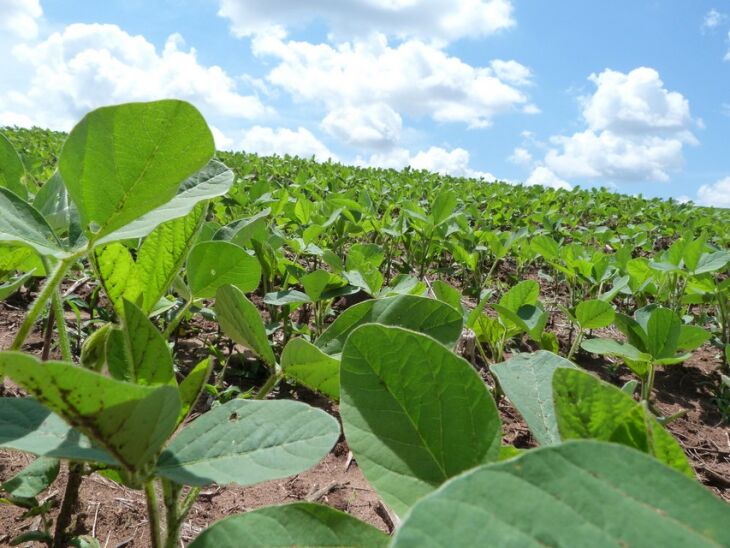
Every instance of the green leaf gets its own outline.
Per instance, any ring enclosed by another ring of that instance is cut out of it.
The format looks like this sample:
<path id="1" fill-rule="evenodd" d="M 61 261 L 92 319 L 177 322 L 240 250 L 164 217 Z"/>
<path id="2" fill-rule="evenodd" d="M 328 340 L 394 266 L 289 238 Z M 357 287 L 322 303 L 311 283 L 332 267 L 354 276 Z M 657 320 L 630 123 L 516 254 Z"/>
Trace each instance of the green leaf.
<path id="1" fill-rule="evenodd" d="M 560 247 L 556 241 L 550 237 L 545 235 L 539 235 L 532 238 L 531 243 L 531 248 L 537 253 L 541 255 L 547 261 L 553 261 L 559 257 Z"/>
<path id="2" fill-rule="evenodd" d="M 197 298 L 210 298 L 215 296 L 217 290 L 222 286 L 230 284 L 236 287 L 245 293 L 255 290 L 259 283 L 261 276 L 261 268 L 259 262 L 242 248 L 234 244 L 224 241 L 206 241 L 195 245 L 190 252 L 187 265 L 188 281 L 193 294 Z"/>
<path id="3" fill-rule="evenodd" d="M 623 446 L 593 441 L 573 441 L 559 446 L 536 449 L 511 460 L 478 468 L 451 481 L 416 505 L 398 530 L 392 544 L 394 548 L 416 547 L 421 548 L 448 546 L 452 548 L 483 546 L 557 547 L 674 546 L 713 547 L 730 545 L 730 507 L 703 486 L 646 455 Z"/>
<path id="4" fill-rule="evenodd" d="M 429 335 L 444 345 L 453 348 L 461 335 L 463 323 L 462 315 L 449 305 L 436 300 L 410 295 L 400 295 L 393 297 L 366 301 L 353 306 L 344 311 L 316 341 L 315 345 L 326 353 L 332 355 L 340 353 L 348 336 L 355 328 L 367 323 L 376 323 L 401 327 Z"/>
<path id="5" fill-rule="evenodd" d="M 700 347 L 711 338 L 711 334 L 702 328 L 697 326 L 689 326 L 683 325 L 680 329 L 679 337 L 677 341 L 677 349 L 684 351 L 691 351 Z"/>
<path id="6" fill-rule="evenodd" d="M 129 249 L 120 243 L 114 243 L 98 247 L 93 251 L 98 275 L 106 293 L 120 317 L 124 314 L 124 299 L 137 303 L 143 293 L 143 286 L 137 275 L 136 264 Z"/>
<path id="7" fill-rule="evenodd" d="M 447 191 L 443 191 L 437 195 L 433 203 L 431 211 L 431 215 L 433 219 L 433 224 L 437 226 L 447 220 L 451 216 L 455 209 L 457 204 L 457 196 L 455 192 L 449 190 Z"/>
<path id="8" fill-rule="evenodd" d="M 2 489 L 14 497 L 23 498 L 31 498 L 36 496 L 51 485 L 56 478 L 60 468 L 60 460 L 53 458 L 41 457 L 35 460 L 12 478 L 2 483 Z"/>
<path id="9" fill-rule="evenodd" d="M 553 378 L 555 409 L 560 432 L 563 439 L 592 439 L 622 444 L 656 456 L 662 459 L 664 463 L 694 478 L 694 474 L 682 449 L 674 438 L 662 428 L 648 410 L 620 389 L 604 382 L 583 371 L 577 370 L 562 370 L 556 372 Z M 654 449 L 656 444 L 660 447 L 659 455 Z"/>
<path id="10" fill-rule="evenodd" d="M 722 269 L 730 263 L 730 252 L 726 251 L 716 251 L 718 252 L 704 254 L 700 259 L 694 272 L 697 276 L 704 273 L 715 272 Z"/>
<path id="11" fill-rule="evenodd" d="M 435 280 L 432 285 L 432 289 L 435 296 L 438 300 L 450 305 L 458 311 L 458 312 L 463 313 L 463 308 L 461 302 L 461 292 L 447 283 L 440 280 Z"/>
<path id="12" fill-rule="evenodd" d="M 502 318 L 515 325 L 530 335 L 530 338 L 539 342 L 547 321 L 547 314 L 541 307 L 529 304 L 520 306 L 518 310 L 513 311 L 509 308 L 496 304 L 492 307 L 499 313 Z"/>
<path id="13" fill-rule="evenodd" d="M 643 352 L 648 348 L 648 339 L 644 327 L 636 320 L 628 316 L 616 313 L 614 321 L 617 328 L 627 337 L 629 344 L 630 344 Z M 638 317 L 641 317 L 640 310 L 636 312 Z M 648 313 L 646 315 L 648 319 Z"/>
<path id="14" fill-rule="evenodd" d="M 65 256 L 66 252 L 58 238 L 41 214 L 29 204 L 7 189 L 0 187 L 0 243 L 7 243 L 17 246 L 27 246 L 32 248 L 42 255 L 60 258 Z"/>
<path id="15" fill-rule="evenodd" d="M 284 373 L 301 384 L 313 390 L 317 391 L 334 400 L 339 400 L 340 390 L 339 360 L 335 359 L 304 339 L 297 338 L 289 341 L 282 352 L 281 359 L 281 366 Z"/>
<path id="16" fill-rule="evenodd" d="M 133 103 L 97 109 L 86 115 L 71 131 L 64 145 L 59 161 L 59 169 L 68 190 L 79 211 L 82 229 L 91 238 L 99 239 L 121 228 L 174 198 L 182 182 L 205 166 L 215 152 L 212 134 L 201 114 L 191 104 L 178 100 L 165 100 L 147 103 Z"/>
<path id="17" fill-rule="evenodd" d="M 173 360 L 166 342 L 162 335 L 150 320 L 136 305 L 124 299 L 124 319 L 122 329 L 114 329 L 110 332 L 106 347 L 107 363 L 110 371 L 115 378 L 144 386 L 167 385 L 177 386 L 175 378 Z"/>
<path id="18" fill-rule="evenodd" d="M 32 277 L 34 272 L 31 271 L 14 278 L 8 282 L 0 285 L 0 300 L 3 300 L 15 293 L 19 289 L 23 286 L 22 285 Z"/>
<path id="19" fill-rule="evenodd" d="M 190 546 L 190 548 L 236 548 L 242 546 L 357 546 L 378 548 L 387 546 L 390 539 L 385 533 L 347 514 L 326 506 L 302 502 L 278 506 L 269 506 L 225 518 L 202 532 Z"/>
<path id="20" fill-rule="evenodd" d="M 255 305 L 249 301 L 239 288 L 229 285 L 224 285 L 217 290 L 214 309 L 221 328 L 225 334 L 237 343 L 245 346 L 253 351 L 269 365 L 274 367 L 276 360 L 273 351 L 270 346 L 263 321 Z"/>
<path id="21" fill-rule="evenodd" d="M 501 427 L 498 411 L 483 381 L 470 364 L 430 337 L 400 328 L 377 325 L 364 325 L 353 331 L 347 340 L 342 356 L 341 369 L 341 415 L 347 440 L 365 476 L 383 499 L 397 514 L 402 515 L 420 498 L 432 491 L 448 479 L 479 464 L 495 460 L 499 455 Z"/>
<path id="22" fill-rule="evenodd" d="M 627 343 L 620 343 L 614 340 L 597 338 L 586 340 L 581 343 L 581 347 L 588 352 L 601 355 L 609 355 L 637 361 L 642 361 L 647 362 L 651 360 L 650 354 L 643 353 L 633 346 Z"/>
<path id="23" fill-rule="evenodd" d="M 24 166 L 16 151 L 8 139 L 0 132 L 0 187 L 8 189 L 14 193 L 22 199 L 27 199 L 27 191 L 22 181 L 25 171 Z"/>
<path id="24" fill-rule="evenodd" d="M 80 229 L 78 225 L 78 211 L 69 196 L 60 174 L 56 171 L 52 177 L 40 188 L 33 201 L 33 206 L 44 218 L 52 229 L 59 235 L 67 234 L 72 243 L 75 244 L 80 235 Z"/>
<path id="25" fill-rule="evenodd" d="M 333 277 L 335 280 L 339 279 L 326 271 L 322 270 L 317 270 L 302 277 L 300 281 L 308 297 L 314 302 L 319 301 L 322 297 L 322 295 L 333 280 Z"/>
<path id="26" fill-rule="evenodd" d="M 116 460 L 105 452 L 94 447 L 88 438 L 72 428 L 62 419 L 34 399 L 2 397 L 0 401 L 0 447 L 31 453 L 36 455 L 80 461 L 99 462 L 117 466 Z M 5 357 L 0 354 L 0 360 Z"/>
<path id="27" fill-rule="evenodd" d="M 706 241 L 705 237 L 700 237 L 695 240 L 688 242 L 683 251 L 683 259 L 686 267 L 691 273 L 695 270 L 706 246 Z"/>
<path id="28" fill-rule="evenodd" d="M 615 312 L 612 306 L 607 302 L 600 300 L 590 300 L 579 303 L 576 309 L 576 318 L 581 328 L 585 330 L 604 328 L 612 324 L 615 317 Z"/>
<path id="29" fill-rule="evenodd" d="M 163 223 L 189 215 L 198 205 L 211 199 L 226 194 L 233 184 L 234 178 L 233 172 L 223 164 L 215 160 L 211 160 L 205 167 L 185 180 L 179 187 L 176 194 L 170 201 L 146 214 L 108 235 L 100 239 L 98 243 L 102 243 L 139 238 L 146 236 Z"/>
<path id="30" fill-rule="evenodd" d="M 2 352 L 0 356 L 0 370 L 51 410 L 61 416 L 71 425 L 94 440 L 118 460 L 126 470 L 132 474 L 143 472 L 155 459 L 160 449 L 175 428 L 180 408 L 180 402 L 177 389 L 170 386 L 146 387 L 115 380 L 71 364 L 60 362 L 40 362 L 31 356 L 14 352 Z"/>
<path id="31" fill-rule="evenodd" d="M 499 305 L 512 311 L 515 312 L 521 307 L 525 305 L 536 305 L 539 294 L 540 288 L 538 283 L 532 280 L 526 280 L 519 283 L 506 292 L 499 301 Z"/>
<path id="32" fill-rule="evenodd" d="M 173 440 L 161 455 L 157 465 L 157 473 L 180 484 L 202 486 L 212 483 L 223 484 L 235 483 L 244 486 L 298 474 L 313 466 L 326 456 L 338 439 L 340 432 L 339 423 L 325 412 L 299 402 L 281 400 L 263 401 L 235 399 L 206 413 L 184 428 Z"/>
<path id="33" fill-rule="evenodd" d="M 648 343 L 647 352 L 657 359 L 673 357 L 676 351 L 681 327 L 681 320 L 678 315 L 671 310 L 664 308 L 657 308 L 652 311 L 647 323 L 647 339 Z"/>
<path id="34" fill-rule="evenodd" d="M 206 204 L 199 204 L 186 216 L 166 222 L 158 226 L 144 241 L 138 251 L 135 270 L 135 275 L 144 289 L 142 293 L 143 299 L 141 307 L 144 312 L 149 314 L 162 296 L 167 292 L 181 268 L 205 218 Z"/>
<path id="35" fill-rule="evenodd" d="M 539 351 L 532 354 L 519 354 L 503 363 L 490 366 L 490 370 L 496 377 L 500 386 L 513 405 L 525 420 L 532 434 L 540 445 L 554 445 L 561 442 L 553 401 L 553 374 L 559 368 L 575 369 L 575 365 L 570 361 L 547 351 Z"/>
<path id="36" fill-rule="evenodd" d="M 179 390 L 181 401 L 181 407 L 180 416 L 178 422 L 181 423 L 187 416 L 190 411 L 195 405 L 200 396 L 211 373 L 213 368 L 213 362 L 211 358 L 206 358 L 197 364 L 186 376 L 179 386 Z"/>
<path id="37" fill-rule="evenodd" d="M 300 291 L 294 290 L 287 290 L 268 293 L 264 296 L 264 303 L 276 306 L 295 305 L 314 302 L 310 297 Z"/>

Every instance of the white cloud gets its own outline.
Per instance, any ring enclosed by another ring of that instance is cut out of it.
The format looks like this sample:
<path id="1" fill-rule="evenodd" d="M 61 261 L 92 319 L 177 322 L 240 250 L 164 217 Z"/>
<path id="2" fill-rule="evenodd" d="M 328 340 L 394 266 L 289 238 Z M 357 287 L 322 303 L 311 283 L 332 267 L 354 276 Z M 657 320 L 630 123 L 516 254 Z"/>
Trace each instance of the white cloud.
<path id="1" fill-rule="evenodd" d="M 322 161 L 329 159 L 337 160 L 337 156 L 333 153 L 306 128 L 300 127 L 296 130 L 285 128 L 275 128 L 255 126 L 244 132 L 238 148 L 247 152 L 253 152 L 263 155 L 278 155 L 282 156 L 287 154 L 307 158 L 313 156 Z"/>
<path id="2" fill-rule="evenodd" d="M 343 108 L 351 115 L 354 109 L 363 109 L 367 112 L 388 113 L 391 123 L 395 116 L 429 117 L 438 122 L 464 123 L 473 128 L 489 126 L 495 116 L 516 110 L 527 103 L 527 97 L 521 90 L 499 78 L 493 67 L 473 67 L 433 46 L 414 40 L 391 47 L 383 34 L 361 41 L 333 45 L 283 40 L 278 34 L 254 37 L 253 50 L 257 56 L 278 59 L 278 63 L 266 77 L 269 82 L 288 91 L 296 101 L 322 104 L 329 113 L 325 128 L 336 130 L 332 121 Z M 382 124 L 383 116 L 359 116 L 357 128 L 366 133 L 382 134 L 385 126 L 389 136 L 396 123 Z M 508 72 L 523 83 L 528 81 L 529 69 L 515 62 L 509 62 L 509 69 L 499 64 L 502 74 Z M 378 144 L 384 139 L 376 138 Z"/>
<path id="3" fill-rule="evenodd" d="M 724 208 L 730 208 L 730 176 L 709 185 L 702 185 L 698 191 L 698 198 L 697 203 L 701 205 Z"/>
<path id="4" fill-rule="evenodd" d="M 228 151 L 233 149 L 234 145 L 234 140 L 226 135 L 218 128 L 216 126 L 210 125 L 210 130 L 213 135 L 216 149 L 221 150 Z"/>
<path id="5" fill-rule="evenodd" d="M 241 95 L 237 90 L 235 81 L 218 66 L 207 67 L 198 63 L 195 49 L 183 51 L 184 43 L 179 35 L 171 35 L 160 53 L 143 36 L 131 36 L 115 25 L 85 24 L 74 24 L 36 44 L 20 44 L 12 50 L 16 60 L 32 70 L 29 87 L 23 91 L 13 90 L 0 94 L 0 112 L 21 112 L 32 118 L 33 123 L 52 128 L 67 129 L 85 112 L 98 106 L 121 102 L 175 97 L 191 101 L 206 114 L 245 119 L 258 117 L 269 112 L 257 97 Z"/>
<path id="6" fill-rule="evenodd" d="M 570 136 L 555 136 L 550 139 L 552 147 L 545 156 L 544 165 L 559 178 L 637 181 L 667 181 L 670 173 L 683 167 L 683 146 L 698 144 L 691 131 L 694 124 L 687 99 L 677 92 L 667 90 L 655 69 L 640 67 L 626 74 L 608 69 L 589 78 L 596 86 L 595 94 L 582 98 L 583 118 L 587 128 Z"/>
<path id="7" fill-rule="evenodd" d="M 402 121 L 401 116 L 385 103 L 374 103 L 360 107 L 346 106 L 335 108 L 329 112 L 322 122 L 323 129 L 336 138 L 350 145 L 374 149 L 389 148 L 393 146 L 399 141 L 402 128 Z"/>
<path id="8" fill-rule="evenodd" d="M 274 32 L 283 33 L 287 27 L 302 27 L 314 21 L 324 21 L 331 30 L 335 42 L 344 37 L 349 40 L 371 34 L 373 30 L 401 39 L 417 38 L 423 40 L 453 41 L 461 38 L 485 36 L 513 26 L 515 22 L 512 16 L 513 8 L 511 0 L 313 0 L 305 3 L 300 0 L 219 0 L 219 15 L 230 19 L 233 32 L 240 37 Z"/>
<path id="9" fill-rule="evenodd" d="M 717 10 L 713 8 L 706 14 L 703 23 L 703 28 L 708 29 L 713 29 L 725 23 L 728 18 L 726 14 L 722 13 Z"/>
<path id="10" fill-rule="evenodd" d="M 491 60 L 490 65 L 497 77 L 510 84 L 520 86 L 531 85 L 532 71 L 527 67 L 513 60 L 506 61 L 502 60 Z"/>
<path id="11" fill-rule="evenodd" d="M 534 186 L 538 185 L 558 189 L 571 190 L 571 185 L 566 181 L 557 176 L 555 173 L 545 166 L 537 166 L 532 172 L 526 181 L 525 184 L 529 186 Z"/>
<path id="12" fill-rule="evenodd" d="M 38 20 L 42 15 L 42 10 L 39 0 L 0 0 L 0 35 L 8 35 L 25 40 L 37 38 L 38 33 Z"/>
<path id="13" fill-rule="evenodd" d="M 528 165 L 532 162 L 533 158 L 531 154 L 528 149 L 522 147 L 518 147 L 514 149 L 514 150 L 512 155 L 508 158 L 508 161 L 514 164 L 519 165 Z"/>
<path id="14" fill-rule="evenodd" d="M 417 170 L 425 170 L 441 174 L 457 177 L 481 178 L 487 181 L 495 181 L 496 177 L 488 172 L 476 170 L 470 167 L 470 155 L 468 151 L 462 148 L 456 148 L 449 150 L 439 147 L 433 146 L 426 150 L 420 151 L 413 155 L 408 150 L 401 148 L 396 148 L 385 153 L 375 154 L 370 157 L 368 161 L 357 159 L 356 164 L 385 168 L 402 169 L 409 166 Z"/>

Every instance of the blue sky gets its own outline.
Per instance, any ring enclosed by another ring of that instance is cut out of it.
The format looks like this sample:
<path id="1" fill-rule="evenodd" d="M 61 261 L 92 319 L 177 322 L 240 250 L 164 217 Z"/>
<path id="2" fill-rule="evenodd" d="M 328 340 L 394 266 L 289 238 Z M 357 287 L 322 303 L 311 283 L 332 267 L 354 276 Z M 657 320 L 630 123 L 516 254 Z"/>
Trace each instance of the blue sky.
<path id="1" fill-rule="evenodd" d="M 174 96 L 192 101 L 205 113 L 221 147 L 268 153 L 291 153 L 366 165 L 424 168 L 454 174 L 557 186 L 607 186 L 622 192 L 683 199 L 730 208 L 730 1 L 668 0 L 589 2 L 574 0 L 547 2 L 515 0 L 165 0 L 152 4 L 138 0 L 116 1 L 0 0 L 0 124 L 39 125 L 67 130 L 85 111 L 105 104 Z"/>

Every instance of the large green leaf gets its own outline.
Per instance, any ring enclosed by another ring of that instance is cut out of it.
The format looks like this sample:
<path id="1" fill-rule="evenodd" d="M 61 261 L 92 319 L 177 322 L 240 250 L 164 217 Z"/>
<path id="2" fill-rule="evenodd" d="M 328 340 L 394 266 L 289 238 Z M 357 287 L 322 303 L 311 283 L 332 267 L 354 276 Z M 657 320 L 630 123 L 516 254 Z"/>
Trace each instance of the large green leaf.
<path id="1" fill-rule="evenodd" d="M 177 386 L 175 378 L 173 360 L 166 342 L 162 335 L 145 314 L 134 304 L 124 299 L 124 317 L 122 329 L 116 328 L 112 330 L 106 343 L 106 357 L 109 370 L 115 378 L 137 384 L 150 386 L 167 384 Z"/>
<path id="2" fill-rule="evenodd" d="M 501 297 L 498 304 L 514 312 L 524 305 L 536 305 L 539 295 L 540 287 L 538 283 L 532 280 L 525 280 L 514 286 Z"/>
<path id="3" fill-rule="evenodd" d="M 58 238 L 41 214 L 29 204 L 7 189 L 0 187 L 0 242 L 20 246 L 26 245 L 34 249 L 42 255 L 57 257 L 62 257 L 67 254 Z"/>
<path id="4" fill-rule="evenodd" d="M 215 152 L 212 134 L 201 114 L 191 104 L 178 100 L 165 100 L 147 103 L 133 103 L 97 109 L 87 114 L 71 131 L 61 153 L 59 164 L 61 175 L 71 196 L 79 211 L 82 229 L 91 238 L 99 239 L 121 228 L 174 198 L 182 182 L 205 166 Z"/>
<path id="5" fill-rule="evenodd" d="M 22 199 L 27 199 L 27 191 L 23 183 L 22 178 L 25 173 L 25 169 L 23 164 L 15 149 L 6 137 L 0 132 L 0 187 L 8 189 L 17 195 Z"/>
<path id="6" fill-rule="evenodd" d="M 501 434 L 501 425 L 497 409 L 482 379 L 468 363 L 431 337 L 401 328 L 378 325 L 364 325 L 351 333 L 344 348 L 341 365 L 341 415 L 347 440 L 364 474 L 385 501 L 397 514 L 402 515 L 420 498 L 432 491 L 448 479 L 468 469 L 498 457 Z"/>
<path id="7" fill-rule="evenodd" d="M 135 275 L 144 289 L 142 293 L 143 301 L 140 306 L 145 313 L 150 312 L 173 283 L 181 268 L 205 218 L 206 204 L 199 204 L 188 214 L 180 218 L 169 221 L 158 226 L 144 241 L 138 252 L 136 262 Z"/>
<path id="8" fill-rule="evenodd" d="M 563 439 L 593 439 L 623 444 L 653 455 L 669 465 L 693 478 L 694 474 L 682 449 L 675 439 L 664 429 L 644 406 L 618 388 L 603 382 L 586 372 L 575 369 L 556 371 L 553 378 L 555 411 L 560 432 Z"/>
<path id="9" fill-rule="evenodd" d="M 163 223 L 189 215 L 197 205 L 204 203 L 213 198 L 226 194 L 233 184 L 234 178 L 233 172 L 226 166 L 217 160 L 211 160 L 205 167 L 185 180 L 180 186 L 176 194 L 170 201 L 146 214 L 116 231 L 100 239 L 99 243 L 145 237 Z"/>
<path id="10" fill-rule="evenodd" d="M 581 328 L 585 330 L 596 329 L 607 327 L 613 322 L 616 313 L 610 303 L 600 300 L 588 300 L 578 304 L 575 313 L 577 321 Z"/>
<path id="11" fill-rule="evenodd" d="M 269 343 L 265 327 L 256 306 L 248 300 L 240 289 L 231 285 L 224 285 L 217 290 L 216 297 L 216 302 L 214 307 L 218 321 L 224 333 L 234 341 L 249 348 L 271 366 L 275 365 L 276 359 Z"/>
<path id="12" fill-rule="evenodd" d="M 648 344 L 647 350 L 655 359 L 668 358 L 673 357 L 676 352 L 681 328 L 681 320 L 678 315 L 669 309 L 663 308 L 657 308 L 651 312 L 646 328 Z"/>
<path id="13" fill-rule="evenodd" d="M 393 297 L 366 301 L 353 306 L 344 311 L 317 340 L 315 344 L 326 353 L 331 355 L 340 353 L 349 334 L 358 326 L 369 323 L 398 326 L 420 332 L 429 335 L 448 347 L 453 347 L 460 337 L 463 324 L 462 314 L 452 307 L 440 301 L 412 295 L 400 295 Z"/>
<path id="14" fill-rule="evenodd" d="M 190 485 L 225 484 L 234 483 L 245 486 L 298 474 L 313 466 L 326 456 L 338 439 L 340 432 L 339 423 L 325 412 L 302 403 L 291 401 L 256 401 L 235 399 L 206 413 L 184 428 L 174 439 L 161 455 L 157 465 L 157 473 L 180 484 Z"/>
<path id="15" fill-rule="evenodd" d="M 478 546 L 561 547 L 589 546 L 597 548 L 625 546 L 654 546 L 715 547 L 730 545 L 730 507 L 701 485 L 644 454 L 623 446 L 593 441 L 573 441 L 559 446 L 536 449 L 510 461 L 480 467 L 449 482 L 436 492 L 419 502 L 407 517 L 395 537 L 393 547 L 433 547 L 470 548 Z"/>
<path id="16" fill-rule="evenodd" d="M 278 506 L 269 506 L 225 518 L 204 531 L 190 546 L 190 548 L 237 548 L 241 546 L 257 547 L 268 546 L 357 546 L 378 548 L 388 546 L 389 538 L 385 533 L 347 514 L 326 506 L 302 502 Z"/>
<path id="17" fill-rule="evenodd" d="M 2 489 L 10 494 L 14 497 L 23 498 L 31 498 L 36 496 L 44 490 L 47 489 L 56 478 L 60 469 L 60 461 L 54 458 L 40 457 L 31 463 L 20 472 L 10 479 L 1 484 Z"/>
<path id="18" fill-rule="evenodd" d="M 0 301 L 5 299 L 14 293 L 27 281 L 33 276 L 33 271 L 32 271 L 16 277 L 5 283 L 0 284 Z"/>
<path id="19" fill-rule="evenodd" d="M 490 370 L 496 377 L 502 390 L 525 420 L 533 435 L 540 445 L 552 445 L 562 442 L 555 415 L 553 396 L 553 375 L 558 368 L 576 368 L 572 362 L 547 351 L 539 351 L 531 354 L 520 354 L 503 363 L 490 366 Z"/>
<path id="20" fill-rule="evenodd" d="M 207 241 L 196 244 L 190 252 L 187 264 L 188 281 L 193 294 L 197 298 L 209 298 L 214 297 L 219 287 L 229 284 L 236 287 L 245 293 L 255 290 L 259 283 L 261 276 L 261 268 L 259 262 L 242 248 L 229 242 L 223 241 Z"/>
<path id="21" fill-rule="evenodd" d="M 143 294 L 143 286 L 137 274 L 135 261 L 129 249 L 121 243 L 113 243 L 98 247 L 93 251 L 93 258 L 95 262 L 97 274 L 107 295 L 118 314 L 122 316 L 124 312 L 124 300 L 139 302 Z"/>
<path id="22" fill-rule="evenodd" d="M 595 354 L 616 356 L 631 360 L 649 362 L 651 358 L 650 354 L 643 353 L 633 346 L 627 343 L 621 343 L 615 340 L 598 338 L 586 340 L 581 343 L 581 347 L 588 352 L 595 353 Z"/>
<path id="23" fill-rule="evenodd" d="M 155 459 L 160 449 L 175 428 L 180 409 L 180 401 L 177 389 L 170 386 L 146 387 L 116 380 L 68 363 L 58 362 L 40 362 L 30 355 L 13 352 L 2 352 L 0 356 L 0 371 L 6 375 L 81 432 L 94 440 L 132 474 L 143 472 Z"/>
<path id="24" fill-rule="evenodd" d="M 281 359 L 281 366 L 284 373 L 306 387 L 317 391 L 334 400 L 338 400 L 340 393 L 340 378 L 339 374 L 340 362 L 304 339 L 298 338 L 289 341 L 282 352 Z"/>
<path id="25" fill-rule="evenodd" d="M 36 455 L 80 461 L 100 462 L 116 466 L 116 460 L 103 450 L 95 448 L 87 437 L 68 425 L 64 420 L 34 399 L 5 397 L 0 399 L 0 447 L 31 453 Z"/>

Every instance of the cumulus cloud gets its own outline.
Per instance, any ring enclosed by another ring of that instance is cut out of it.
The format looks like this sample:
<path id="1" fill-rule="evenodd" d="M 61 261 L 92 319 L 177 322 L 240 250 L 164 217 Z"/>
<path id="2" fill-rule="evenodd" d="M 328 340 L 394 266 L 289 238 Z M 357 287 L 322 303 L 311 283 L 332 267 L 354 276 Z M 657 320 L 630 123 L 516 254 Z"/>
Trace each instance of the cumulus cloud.
<path id="1" fill-rule="evenodd" d="M 473 67 L 433 46 L 413 40 L 391 47 L 383 34 L 367 40 L 334 45 L 285 40 L 273 34 L 254 38 L 253 51 L 260 58 L 275 58 L 279 62 L 266 77 L 268 81 L 290 93 L 296 101 L 322 104 L 328 111 L 328 118 L 324 125 L 327 130 L 335 132 L 347 122 L 334 123 L 340 113 L 352 117 L 355 108 L 367 113 L 358 117 L 356 127 L 366 138 L 354 137 L 353 141 L 381 143 L 390 139 L 398 125 L 394 116 L 429 117 L 438 122 L 464 123 L 473 128 L 488 127 L 496 115 L 513 111 L 527 103 L 528 99 L 523 91 L 499 77 L 494 67 Z M 499 64 L 499 71 L 522 85 L 529 81 L 529 69 L 511 61 L 508 67 Z M 371 134 L 382 135 L 373 139 Z"/>
<path id="2" fill-rule="evenodd" d="M 252 152 L 264 155 L 289 155 L 307 158 L 314 156 L 319 160 L 323 161 L 328 159 L 337 160 L 337 156 L 332 152 L 306 128 L 300 127 L 296 130 L 285 128 L 277 128 L 254 126 L 244 132 L 243 136 L 237 148 L 248 152 Z"/>
<path id="3" fill-rule="evenodd" d="M 87 111 L 102 105 L 120 102 L 174 97 L 191 101 L 208 115 L 220 115 L 233 118 L 252 119 L 263 115 L 269 111 L 256 96 L 239 94 L 234 80 L 219 66 L 203 66 L 198 62 L 195 48 L 185 52 L 183 39 L 176 34 L 169 37 L 162 51 L 158 53 L 154 45 L 141 36 L 131 36 L 115 25 L 87 24 L 73 24 L 37 44 L 21 44 L 12 49 L 16 60 L 31 69 L 30 86 L 25 90 L 11 90 L 0 94 L 0 111 L 7 117 L 19 112 L 32 118 L 33 123 L 56 129 L 67 129 Z"/>
<path id="4" fill-rule="evenodd" d="M 558 177 L 565 179 L 591 179 L 635 182 L 640 181 L 667 181 L 670 173 L 683 167 L 683 146 L 698 144 L 691 130 L 695 123 L 690 113 L 689 101 L 679 93 L 666 89 L 657 71 L 651 68 L 641 67 L 628 73 L 606 70 L 589 78 L 596 86 L 594 94 L 582 99 L 582 115 L 587 128 L 568 136 L 555 136 L 550 139 L 551 148 L 544 157 L 544 166 Z"/>
<path id="5" fill-rule="evenodd" d="M 545 166 L 537 166 L 532 172 L 525 182 L 526 185 L 531 186 L 539 185 L 556 189 L 560 189 L 571 190 L 572 186 L 566 181 L 557 176 L 555 173 Z"/>
<path id="6" fill-rule="evenodd" d="M 387 152 L 373 155 L 366 161 L 360 159 L 355 163 L 375 167 L 401 169 L 408 167 L 418 170 L 425 170 L 441 174 L 457 177 L 465 177 L 495 181 L 496 177 L 490 173 L 470 168 L 470 153 L 466 150 L 458 147 L 450 150 L 440 147 L 433 146 L 428 149 L 411 154 L 406 148 L 396 148 Z"/>
<path id="7" fill-rule="evenodd" d="M 322 121 L 322 128 L 328 133 L 339 140 L 354 146 L 374 149 L 389 148 L 395 145 L 399 141 L 402 128 L 402 117 L 385 103 L 374 103 L 358 107 L 350 106 L 334 107 Z"/>
<path id="8" fill-rule="evenodd" d="M 709 185 L 703 185 L 699 188 L 697 196 L 698 196 L 697 203 L 701 205 L 724 208 L 730 208 L 730 176 Z"/>
<path id="9" fill-rule="evenodd" d="M 354 36 L 367 36 L 375 29 L 388 35 L 402 39 L 437 40 L 447 42 L 467 37 L 475 38 L 488 35 L 515 25 L 512 2 L 508 0 L 316 0 L 305 2 L 298 0 L 219 0 L 219 15 L 230 20 L 232 31 L 241 37 L 259 34 L 282 33 L 289 27 L 301 27 L 314 21 L 324 21 L 330 29 L 334 41 L 340 41 L 344 36 L 348 41 Z"/>
<path id="10" fill-rule="evenodd" d="M 528 165 L 532 163 L 533 159 L 532 155 L 529 150 L 523 147 L 518 147 L 514 149 L 513 154 L 508 157 L 508 161 L 514 164 L 519 165 Z"/>
<path id="11" fill-rule="evenodd" d="M 722 13 L 717 10 L 713 8 L 706 14 L 703 23 L 703 29 L 713 29 L 718 27 L 726 22 L 728 18 L 726 14 Z"/>
<path id="12" fill-rule="evenodd" d="M 0 0 L 0 35 L 7 35 L 25 40 L 34 39 L 38 34 L 38 20 L 43 14 L 39 0 Z"/>

